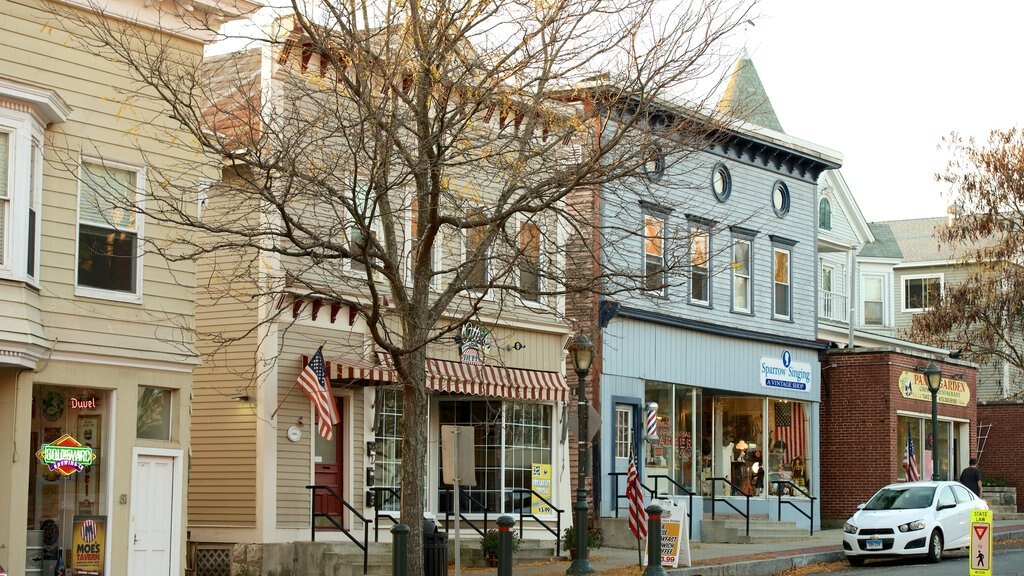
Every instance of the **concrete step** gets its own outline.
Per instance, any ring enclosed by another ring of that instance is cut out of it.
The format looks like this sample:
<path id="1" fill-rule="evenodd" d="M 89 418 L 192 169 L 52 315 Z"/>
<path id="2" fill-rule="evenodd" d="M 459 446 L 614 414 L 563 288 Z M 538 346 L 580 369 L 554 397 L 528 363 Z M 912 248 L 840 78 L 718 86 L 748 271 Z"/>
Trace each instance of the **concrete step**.
<path id="1" fill-rule="evenodd" d="M 799 527 L 793 522 L 778 522 L 763 520 L 751 520 L 748 534 L 745 520 L 740 519 L 714 520 L 704 519 L 701 524 L 701 541 L 705 542 L 750 544 L 751 543 L 765 543 L 789 541 L 809 535 L 808 529 Z"/>
<path id="2" fill-rule="evenodd" d="M 993 520 L 1024 520 L 1024 513 L 1013 512 L 1009 512 L 993 511 Z"/>

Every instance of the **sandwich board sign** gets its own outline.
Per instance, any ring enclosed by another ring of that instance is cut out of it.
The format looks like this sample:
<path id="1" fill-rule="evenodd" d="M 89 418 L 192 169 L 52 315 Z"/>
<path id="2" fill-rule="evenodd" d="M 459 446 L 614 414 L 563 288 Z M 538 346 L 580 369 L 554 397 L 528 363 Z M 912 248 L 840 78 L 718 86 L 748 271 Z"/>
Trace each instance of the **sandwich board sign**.
<path id="1" fill-rule="evenodd" d="M 661 554 L 661 566 L 679 567 L 681 561 L 684 566 L 691 566 L 691 560 L 686 518 L 686 503 L 681 499 L 662 499 L 653 501 L 662 507 L 661 536 L 662 549 Z M 647 565 L 648 560 L 645 552 L 644 565 Z"/>
<path id="2" fill-rule="evenodd" d="M 992 572 L 991 564 L 992 544 L 992 510 L 973 510 L 971 514 L 970 537 L 969 572 L 970 576 L 991 576 Z"/>

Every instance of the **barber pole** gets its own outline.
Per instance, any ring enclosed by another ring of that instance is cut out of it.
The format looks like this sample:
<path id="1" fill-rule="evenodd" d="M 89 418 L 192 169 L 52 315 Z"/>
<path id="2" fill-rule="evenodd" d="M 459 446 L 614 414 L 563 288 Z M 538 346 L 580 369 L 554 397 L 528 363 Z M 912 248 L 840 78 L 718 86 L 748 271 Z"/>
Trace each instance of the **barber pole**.
<path id="1" fill-rule="evenodd" d="M 652 402 L 647 405 L 646 410 L 646 439 L 649 441 L 653 441 L 658 439 L 657 428 L 657 418 L 658 404 Z"/>

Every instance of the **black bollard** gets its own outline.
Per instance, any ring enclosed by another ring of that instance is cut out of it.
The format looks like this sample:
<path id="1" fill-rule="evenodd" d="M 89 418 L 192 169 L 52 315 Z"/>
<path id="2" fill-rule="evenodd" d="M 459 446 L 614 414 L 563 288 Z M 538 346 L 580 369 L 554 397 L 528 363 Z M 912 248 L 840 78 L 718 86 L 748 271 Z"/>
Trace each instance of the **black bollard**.
<path id="1" fill-rule="evenodd" d="M 498 565 L 497 576 L 512 576 L 513 554 L 513 533 L 511 530 L 514 524 L 514 519 L 508 515 L 502 515 L 497 520 L 499 535 Z"/>
<path id="2" fill-rule="evenodd" d="M 666 572 L 661 564 L 662 538 L 661 517 L 663 510 L 658 504 L 652 504 L 646 507 L 648 518 L 648 564 L 642 576 L 665 576 Z"/>
<path id="3" fill-rule="evenodd" d="M 392 527 L 391 531 L 393 538 L 392 569 L 393 576 L 408 576 L 408 568 L 407 564 L 408 558 L 408 541 L 410 530 L 409 526 L 402 524 L 397 524 Z"/>

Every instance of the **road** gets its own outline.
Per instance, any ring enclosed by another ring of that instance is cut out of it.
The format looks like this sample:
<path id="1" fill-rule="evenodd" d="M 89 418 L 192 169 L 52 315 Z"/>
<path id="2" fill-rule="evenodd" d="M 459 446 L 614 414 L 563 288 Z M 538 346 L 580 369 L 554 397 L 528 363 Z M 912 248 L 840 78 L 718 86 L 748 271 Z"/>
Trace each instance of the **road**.
<path id="1" fill-rule="evenodd" d="M 891 574 L 901 576 L 965 576 L 969 569 L 966 551 L 953 551 L 945 554 L 943 561 L 937 564 L 931 564 L 919 560 L 893 559 L 868 561 L 863 567 L 853 568 L 844 563 L 838 563 L 825 566 L 822 571 L 808 572 L 800 572 L 809 576 L 815 574 L 880 576 Z M 992 565 L 992 576 L 1024 576 L 1024 549 L 997 550 Z"/>

